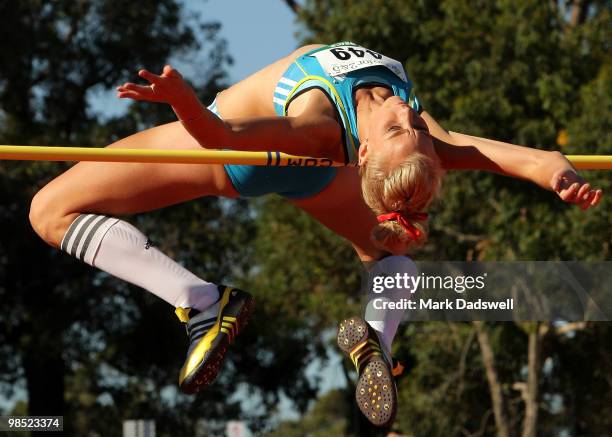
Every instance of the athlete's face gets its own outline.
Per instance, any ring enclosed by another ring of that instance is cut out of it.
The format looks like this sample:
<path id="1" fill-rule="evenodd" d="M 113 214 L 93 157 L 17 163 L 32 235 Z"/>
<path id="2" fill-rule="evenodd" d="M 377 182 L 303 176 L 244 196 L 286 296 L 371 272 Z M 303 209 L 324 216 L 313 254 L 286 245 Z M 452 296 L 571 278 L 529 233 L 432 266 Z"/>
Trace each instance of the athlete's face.
<path id="1" fill-rule="evenodd" d="M 383 104 L 373 111 L 370 117 L 367 142 L 361 146 L 359 152 L 361 164 L 367 160 L 369 155 L 376 154 L 382 161 L 387 163 L 390 169 L 403 162 L 406 157 L 417 151 L 435 158 L 435 154 L 431 137 L 425 122 L 416 111 L 411 108 L 398 96 L 394 96 L 385 100 Z"/>

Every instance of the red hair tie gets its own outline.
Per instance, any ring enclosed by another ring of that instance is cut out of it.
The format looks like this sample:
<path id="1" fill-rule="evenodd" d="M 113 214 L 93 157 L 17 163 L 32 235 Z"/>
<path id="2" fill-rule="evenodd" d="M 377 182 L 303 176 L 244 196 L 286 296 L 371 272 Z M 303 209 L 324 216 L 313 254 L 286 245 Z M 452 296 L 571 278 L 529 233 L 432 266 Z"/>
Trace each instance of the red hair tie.
<path id="1" fill-rule="evenodd" d="M 423 212 L 411 213 L 401 213 L 396 211 L 390 213 L 379 215 L 377 218 L 378 222 L 381 223 L 388 220 L 396 220 L 402 227 L 410 236 L 415 241 L 422 236 L 422 232 L 412 224 L 411 220 L 420 221 L 424 220 L 428 218 L 428 214 Z"/>

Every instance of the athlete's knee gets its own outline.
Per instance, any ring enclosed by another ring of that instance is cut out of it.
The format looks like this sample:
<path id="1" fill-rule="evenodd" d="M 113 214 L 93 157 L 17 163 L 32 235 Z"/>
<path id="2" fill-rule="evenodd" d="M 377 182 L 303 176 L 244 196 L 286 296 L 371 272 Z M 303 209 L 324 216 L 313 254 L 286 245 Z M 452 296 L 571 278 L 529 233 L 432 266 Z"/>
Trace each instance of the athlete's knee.
<path id="1" fill-rule="evenodd" d="M 64 234 L 72 215 L 68 215 L 60 213 L 57 205 L 43 189 L 34 196 L 31 202 L 29 214 L 29 220 L 34 231 L 48 244 L 55 247 L 59 247 Z"/>

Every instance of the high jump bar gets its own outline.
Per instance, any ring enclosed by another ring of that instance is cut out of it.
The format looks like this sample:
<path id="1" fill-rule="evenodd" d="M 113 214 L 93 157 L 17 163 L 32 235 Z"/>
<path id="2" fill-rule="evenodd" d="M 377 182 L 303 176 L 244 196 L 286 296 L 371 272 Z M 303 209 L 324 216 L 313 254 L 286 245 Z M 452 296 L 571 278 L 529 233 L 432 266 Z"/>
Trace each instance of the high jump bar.
<path id="1" fill-rule="evenodd" d="M 36 146 L 0 145 L 0 160 L 62 161 L 130 162 L 135 163 L 170 163 L 193 164 L 224 164 L 270 166 L 327 167 L 345 167 L 346 163 L 336 162 L 326 158 L 318 158 L 299 156 L 273 151 L 252 152 L 224 150 L 164 149 L 137 149 L 82 147 Z M 597 169 L 612 170 L 612 155 L 566 155 L 567 159 L 578 169 L 590 170 Z"/>

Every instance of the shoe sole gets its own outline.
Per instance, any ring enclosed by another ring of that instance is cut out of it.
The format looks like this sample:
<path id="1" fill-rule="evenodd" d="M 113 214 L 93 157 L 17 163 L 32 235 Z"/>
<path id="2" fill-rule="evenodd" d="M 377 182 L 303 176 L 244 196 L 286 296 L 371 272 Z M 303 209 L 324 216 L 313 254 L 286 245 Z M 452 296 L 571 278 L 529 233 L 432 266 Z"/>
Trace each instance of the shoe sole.
<path id="1" fill-rule="evenodd" d="M 393 422 L 397 412 L 397 395 L 394 378 L 385 360 L 380 355 L 375 355 L 368 360 L 359 375 L 355 395 L 356 402 L 360 410 L 371 423 L 380 427 L 389 427 Z M 370 339 L 368 323 L 359 317 L 353 317 L 340 322 L 337 339 L 339 348 L 351 359 L 351 353 Z"/>
<path id="2" fill-rule="evenodd" d="M 240 333 L 247 324 L 254 309 L 255 303 L 254 298 L 248 297 L 236 317 L 235 332 L 233 336 L 221 332 L 221 338 L 216 346 L 212 348 L 204 358 L 200 366 L 190 375 L 185 378 L 180 386 L 182 392 L 188 394 L 194 394 L 213 382 L 216 378 L 222 366 L 227 351 L 229 346 Z"/>

